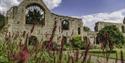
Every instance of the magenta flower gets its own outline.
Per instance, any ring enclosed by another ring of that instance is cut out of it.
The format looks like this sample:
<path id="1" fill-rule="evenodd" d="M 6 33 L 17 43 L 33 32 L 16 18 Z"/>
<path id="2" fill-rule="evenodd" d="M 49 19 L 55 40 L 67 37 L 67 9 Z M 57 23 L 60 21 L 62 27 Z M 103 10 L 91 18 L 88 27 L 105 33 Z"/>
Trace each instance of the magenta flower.
<path id="1" fill-rule="evenodd" d="M 21 60 L 25 61 L 24 62 L 28 61 L 29 56 L 29 52 L 27 47 L 25 46 L 21 52 L 20 51 Z"/>
<path id="2" fill-rule="evenodd" d="M 27 46 L 23 45 L 21 45 L 21 49 L 20 52 L 14 55 L 15 61 L 18 63 L 27 63 L 29 58 L 29 56 L 30 54 L 28 49 Z"/>

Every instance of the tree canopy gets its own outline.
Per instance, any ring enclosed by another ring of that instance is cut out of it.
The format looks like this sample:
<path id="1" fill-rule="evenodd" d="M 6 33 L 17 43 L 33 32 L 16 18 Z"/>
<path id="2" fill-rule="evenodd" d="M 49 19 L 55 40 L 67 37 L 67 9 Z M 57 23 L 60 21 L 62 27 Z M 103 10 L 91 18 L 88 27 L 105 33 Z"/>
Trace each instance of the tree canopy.
<path id="1" fill-rule="evenodd" d="M 85 32 L 91 31 L 89 27 L 85 26 L 83 27 L 85 28 L 83 28 Z"/>
<path id="2" fill-rule="evenodd" d="M 0 28 L 2 28 L 4 26 L 5 22 L 5 16 L 4 16 L 0 14 Z"/>
<path id="3" fill-rule="evenodd" d="M 114 46 L 112 45 L 119 46 L 120 44 L 120 47 L 122 43 L 123 45 L 125 41 L 124 39 L 124 35 L 123 37 L 122 31 L 121 33 L 120 30 L 114 25 L 110 25 L 112 26 L 107 26 L 100 30 L 98 34 L 97 35 L 97 42 L 99 43 L 103 43 L 104 47 L 107 45 L 111 48 Z"/>
<path id="4" fill-rule="evenodd" d="M 81 36 L 77 35 L 79 36 L 74 36 L 72 39 L 71 41 L 70 39 L 72 47 L 78 49 L 85 49 L 85 45 L 87 44 L 83 41 L 82 42 Z"/>

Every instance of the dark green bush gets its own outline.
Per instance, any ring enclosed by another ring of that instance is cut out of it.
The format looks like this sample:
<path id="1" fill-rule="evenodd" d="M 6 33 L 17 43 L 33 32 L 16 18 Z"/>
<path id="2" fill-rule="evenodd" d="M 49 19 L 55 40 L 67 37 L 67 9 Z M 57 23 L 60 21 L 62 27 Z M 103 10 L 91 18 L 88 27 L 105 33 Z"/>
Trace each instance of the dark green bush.
<path id="1" fill-rule="evenodd" d="M 0 14 L 0 29 L 4 27 L 3 26 L 5 25 L 5 16 L 4 16 Z"/>
<path id="2" fill-rule="evenodd" d="M 70 40 L 71 44 L 72 47 L 76 49 L 84 49 L 85 47 L 85 43 L 86 42 L 82 41 L 81 36 L 76 36 L 74 37 Z"/>

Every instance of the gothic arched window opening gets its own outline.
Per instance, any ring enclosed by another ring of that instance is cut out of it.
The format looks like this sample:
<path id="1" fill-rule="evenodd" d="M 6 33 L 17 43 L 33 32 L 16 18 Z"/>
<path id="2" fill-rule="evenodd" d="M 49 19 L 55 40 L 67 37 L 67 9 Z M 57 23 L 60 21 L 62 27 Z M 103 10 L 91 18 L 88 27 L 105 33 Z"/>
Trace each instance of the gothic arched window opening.
<path id="1" fill-rule="evenodd" d="M 38 40 L 36 36 L 32 36 L 30 37 L 29 38 L 28 45 L 36 45 L 38 42 Z"/>
<path id="2" fill-rule="evenodd" d="M 63 36 L 64 44 L 67 44 L 67 37 L 65 36 Z"/>
<path id="3" fill-rule="evenodd" d="M 30 5 L 32 6 L 28 6 L 26 9 L 26 24 L 40 24 L 44 25 L 44 11 L 41 9 L 42 8 L 37 5 Z"/>
<path id="4" fill-rule="evenodd" d="M 63 20 L 62 23 L 62 30 L 69 30 L 69 21 L 65 20 Z"/>
<path id="5" fill-rule="evenodd" d="M 81 30 L 79 26 L 78 30 L 78 34 L 81 34 Z"/>
<path id="6" fill-rule="evenodd" d="M 125 33 L 125 27 L 123 25 L 122 28 L 122 32 Z"/>

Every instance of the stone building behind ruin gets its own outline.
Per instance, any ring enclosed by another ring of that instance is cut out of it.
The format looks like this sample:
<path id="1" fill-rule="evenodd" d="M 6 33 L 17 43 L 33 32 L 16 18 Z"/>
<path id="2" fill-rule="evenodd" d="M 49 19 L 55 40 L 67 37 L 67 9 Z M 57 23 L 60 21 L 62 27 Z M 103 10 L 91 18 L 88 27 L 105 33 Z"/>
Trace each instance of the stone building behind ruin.
<path id="1" fill-rule="evenodd" d="M 121 32 L 122 32 L 125 37 L 125 23 L 124 22 L 125 20 L 123 20 L 123 23 L 116 23 L 104 22 L 97 22 L 95 25 L 95 32 L 99 32 L 100 30 L 106 26 L 109 26 L 113 25 L 117 27 L 120 31 Z"/>
<path id="2" fill-rule="evenodd" d="M 87 36 L 90 40 L 91 44 L 99 44 L 96 42 L 97 38 L 96 40 L 97 34 L 98 32 L 105 27 L 108 26 L 114 25 L 115 26 L 120 30 L 121 33 L 122 31 L 124 38 L 125 36 L 125 19 L 124 17 L 123 23 L 116 23 L 106 22 L 100 21 L 95 23 L 95 30 L 90 32 L 84 32 L 84 36 Z"/>
<path id="3" fill-rule="evenodd" d="M 13 32 L 14 33 L 19 32 L 23 33 L 24 31 L 29 32 L 30 32 L 31 29 L 34 24 L 35 24 L 35 27 L 32 35 L 37 37 L 39 41 L 45 41 L 49 40 L 52 34 L 52 32 L 54 28 L 54 26 L 56 26 L 55 29 L 54 39 L 53 42 L 57 42 L 61 41 L 62 38 L 66 38 L 65 39 L 68 43 L 69 41 L 73 36 L 80 35 L 82 38 L 83 36 L 83 24 L 82 19 L 70 17 L 68 16 L 57 15 L 57 14 L 51 12 L 47 7 L 42 0 L 25 0 L 21 2 L 18 6 L 13 6 L 15 7 L 10 8 L 10 11 L 9 9 L 6 16 L 7 20 L 6 18 L 6 24 L 9 24 L 10 25 L 8 29 L 9 32 Z"/>

